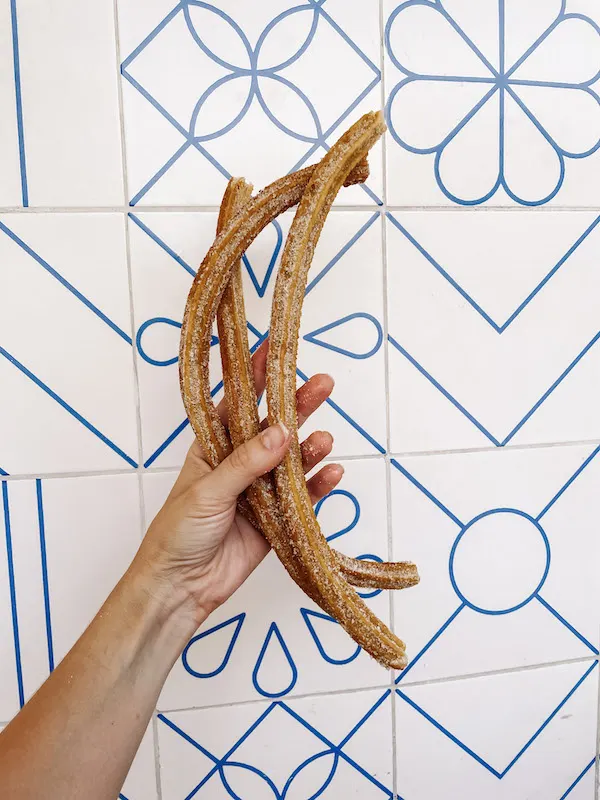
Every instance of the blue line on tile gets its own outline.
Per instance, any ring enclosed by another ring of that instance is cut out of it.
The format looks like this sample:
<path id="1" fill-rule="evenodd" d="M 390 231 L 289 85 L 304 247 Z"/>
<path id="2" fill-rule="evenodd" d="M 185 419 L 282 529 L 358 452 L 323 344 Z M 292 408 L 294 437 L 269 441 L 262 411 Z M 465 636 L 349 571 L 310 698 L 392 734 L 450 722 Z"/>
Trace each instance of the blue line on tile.
<path id="1" fill-rule="evenodd" d="M 545 608 L 560 622 L 578 639 L 596 655 L 600 654 L 598 649 L 592 644 L 578 631 L 553 607 L 537 593 L 536 598 L 540 604 Z"/>
<path id="2" fill-rule="evenodd" d="M 19 153 L 22 205 L 27 208 L 29 204 L 24 134 L 20 59 L 18 33 L 17 0 L 11 0 L 11 16 L 14 78 L 17 128 Z"/>
<path id="3" fill-rule="evenodd" d="M 386 451 L 384 447 L 341 407 L 330 398 L 327 398 L 326 403 L 332 408 L 371 444 L 379 453 L 384 454 Z M 296 370 L 298 375 L 302 380 L 306 381 L 310 378 L 299 369 Z"/>
<path id="4" fill-rule="evenodd" d="M 458 739 L 458 738 L 442 725 L 402 691 L 397 689 L 397 695 L 455 744 L 496 777 L 500 779 L 503 774 L 496 770 L 474 751 Z"/>
<path id="5" fill-rule="evenodd" d="M 527 413 L 521 420 L 505 438 L 501 443 L 501 447 L 508 443 L 520 429 L 545 401 L 562 382 L 579 362 L 596 343 L 600 338 L 600 330 L 575 358 L 563 372 Z"/>
<path id="6" fill-rule="evenodd" d="M 320 16 L 324 18 L 329 24 L 344 40 L 374 73 L 379 79 L 381 76 L 380 68 L 374 63 L 368 57 L 356 44 L 350 37 L 328 13 L 324 10 L 322 2 L 315 2 L 315 0 L 308 0 L 317 10 Z"/>
<path id="7" fill-rule="evenodd" d="M 499 440 L 495 437 L 463 406 L 398 343 L 392 336 L 388 334 L 388 339 L 393 346 L 425 377 L 478 429 L 496 446 L 501 447 L 505 446 L 562 382 L 600 338 L 600 330 L 581 351 L 563 372 L 509 433 L 503 440 Z"/>
<path id="8" fill-rule="evenodd" d="M 504 769 L 500 771 L 493 767 L 474 751 L 460 740 L 400 689 L 395 690 L 402 699 L 465 752 L 499 779 L 503 778 L 512 768 L 550 723 L 596 667 L 598 662 L 594 661 L 586 670 L 576 683 L 535 732 Z"/>
<path id="9" fill-rule="evenodd" d="M 131 212 L 128 213 L 129 218 L 171 257 L 193 277 L 195 276 L 196 271 L 190 266 L 168 245 L 153 231 L 135 215 Z"/>
<path id="10" fill-rule="evenodd" d="M 129 55 L 121 64 L 121 68 L 124 69 L 147 47 L 150 43 L 171 21 L 181 10 L 181 3 L 177 3 L 175 6 L 167 15 L 142 41 Z"/>
<path id="11" fill-rule="evenodd" d="M 2 476 L 6 476 L 10 474 L 2 468 L 0 468 L 0 475 Z"/>
<path id="12" fill-rule="evenodd" d="M 176 162 L 189 148 L 191 145 L 189 141 L 186 141 L 144 185 L 131 199 L 129 202 L 129 206 L 136 206 L 139 202 L 156 183 Z"/>
<path id="13" fill-rule="evenodd" d="M 436 260 L 417 240 L 397 218 L 390 212 L 386 212 L 386 216 L 390 221 L 428 262 L 437 270 L 469 304 L 497 333 L 502 334 L 519 315 L 531 302 L 543 288 L 580 246 L 600 223 L 600 215 L 593 221 L 535 287 L 502 324 L 496 323 L 473 298 Z"/>
<path id="14" fill-rule="evenodd" d="M 42 582 L 43 588 L 47 646 L 49 672 L 54 671 L 54 656 L 50 600 L 47 555 L 44 512 L 42 483 L 41 479 L 36 479 L 36 490 L 41 561 Z"/>
<path id="15" fill-rule="evenodd" d="M 434 635 L 401 673 L 396 680 L 396 684 L 401 683 L 420 660 L 431 647 L 439 638 L 460 613 L 466 607 L 464 603 L 461 603 L 458 607 L 435 633 Z"/>
<path id="16" fill-rule="evenodd" d="M 0 220 L 0 229 L 14 242 L 39 264 L 44 269 L 81 302 L 121 337 L 125 341 L 130 345 L 132 344 L 132 338 L 107 316 L 93 303 L 78 290 L 18 236 L 2 222 Z"/>
<path id="17" fill-rule="evenodd" d="M 417 488 L 426 496 L 445 514 L 457 525 L 461 528 L 464 528 L 464 523 L 457 517 L 437 498 L 404 467 L 400 463 L 397 459 L 393 458 L 391 460 L 391 464 L 399 471 Z"/>
<path id="18" fill-rule="evenodd" d="M 345 745 L 380 706 L 391 694 L 391 690 L 388 689 L 351 729 L 348 733 L 341 741 L 338 746 L 340 748 L 344 747 Z"/>
<path id="19" fill-rule="evenodd" d="M 208 758 L 216 764 L 219 764 L 219 759 L 215 757 L 212 753 L 205 748 L 169 719 L 164 714 L 160 713 L 156 716 L 160 720 L 168 727 L 201 752 Z"/>
<path id="20" fill-rule="evenodd" d="M 2 487 L 3 505 L 7 562 L 13 633 L 16 673 L 20 708 L 25 704 L 20 641 L 17 605 L 16 584 L 15 580 L 11 525 L 8 490 L 8 485 L 6 481 L 2 481 Z"/>
<path id="21" fill-rule="evenodd" d="M 316 286 L 320 282 L 348 251 L 363 235 L 373 224 L 380 216 L 379 212 L 374 212 L 370 218 L 361 226 L 338 252 L 314 278 L 308 285 L 305 292 L 306 297 Z"/>
<path id="22" fill-rule="evenodd" d="M 476 427 L 486 436 L 486 438 L 496 446 L 501 446 L 501 442 L 489 431 L 455 398 L 404 348 L 390 335 L 388 335 L 388 340 L 392 346 L 402 354 L 440 393 Z"/>
<path id="23" fill-rule="evenodd" d="M 129 464 L 133 467 L 137 467 L 137 463 L 90 422 L 86 419 L 24 365 L 13 356 L 4 348 L 0 345 L 0 354 L 16 367 L 25 375 L 83 425 Z"/>
<path id="24" fill-rule="evenodd" d="M 569 787 L 565 793 L 558 800 L 566 800 L 566 799 L 589 771 L 596 763 L 596 757 L 594 757 L 573 782 Z"/>
<path id="25" fill-rule="evenodd" d="M 533 743 L 583 683 L 597 666 L 598 662 L 594 661 L 561 702 L 556 707 L 544 722 L 503 771 L 502 776 L 506 774 Z"/>
<path id="26" fill-rule="evenodd" d="M 546 505 L 541 512 L 537 515 L 536 520 L 540 521 L 544 515 L 548 512 L 557 501 L 577 478 L 595 458 L 600 451 L 600 444 L 592 452 L 584 461 L 582 465 L 578 468 Z"/>
<path id="27" fill-rule="evenodd" d="M 172 432 L 151 455 L 144 463 L 144 467 L 148 468 L 189 424 L 189 420 L 187 418 L 181 422 Z"/>

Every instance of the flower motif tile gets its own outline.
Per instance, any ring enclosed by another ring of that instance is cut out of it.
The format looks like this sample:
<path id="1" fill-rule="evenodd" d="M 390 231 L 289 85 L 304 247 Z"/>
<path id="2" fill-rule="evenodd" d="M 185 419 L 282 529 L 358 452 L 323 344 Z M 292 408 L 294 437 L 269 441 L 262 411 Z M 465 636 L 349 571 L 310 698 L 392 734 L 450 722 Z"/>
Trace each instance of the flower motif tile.
<path id="1" fill-rule="evenodd" d="M 189 644 L 174 669 L 161 696 L 159 707 L 166 710 L 247 700 L 388 684 L 391 676 L 359 649 L 342 629 L 299 591 L 271 553 L 238 592 L 209 618 Z M 345 475 L 341 486 L 316 506 L 317 516 L 332 546 L 352 556 L 375 560 L 387 559 L 386 467 L 382 459 L 345 461 Z M 174 479 L 173 473 L 146 474 L 144 481 L 147 514 L 149 519 L 157 512 Z M 389 623 L 389 598 L 387 593 L 364 590 L 362 594 L 380 617 Z"/>
<path id="2" fill-rule="evenodd" d="M 161 778 L 163 797 L 168 800 L 186 796 L 211 799 L 237 797 L 249 800 L 299 800 L 311 797 L 335 798 L 342 797 L 367 799 L 392 798 L 391 738 L 392 732 L 390 697 L 388 692 L 364 692 L 267 703 L 258 703 L 208 710 L 165 713 L 159 715 L 159 740 L 161 756 Z"/>
<path id="3" fill-rule="evenodd" d="M 395 595 L 395 624 L 412 646 L 413 660 L 399 678 L 399 684 L 546 663 L 568 659 L 595 659 L 598 655 L 598 588 L 595 565 L 599 556 L 594 520 L 597 514 L 598 447 L 574 446 L 557 448 L 392 459 L 392 479 L 394 556 L 407 551 L 419 565 L 422 583 L 412 591 Z"/>
<path id="4" fill-rule="evenodd" d="M 389 125 L 388 202 L 400 205 L 481 204 L 537 206 L 551 201 L 559 204 L 586 205 L 590 202 L 589 178 L 600 171 L 600 99 L 597 94 L 600 71 L 600 17 L 596 4 L 565 0 L 543 0 L 529 4 L 511 0 L 484 0 L 480 3 L 463 3 L 452 0 L 411 0 L 401 3 L 386 2 L 385 48 L 386 52 L 386 111 Z M 394 180 L 401 173 L 406 180 Z"/>
<path id="5" fill-rule="evenodd" d="M 447 212 L 431 213 L 394 211 L 387 215 L 387 240 L 391 450 L 396 453 L 596 439 L 600 434 L 600 421 L 595 395 L 600 379 L 598 344 L 600 328 L 595 300 L 600 286 L 596 255 L 599 242 L 598 215 L 592 212 L 464 213 Z"/>
<path id="6" fill-rule="evenodd" d="M 381 221 L 377 212 L 332 212 L 316 252 L 309 279 L 302 321 L 298 381 L 318 372 L 330 372 L 337 380 L 331 402 L 311 418 L 310 427 L 331 430 L 336 440 L 334 456 L 367 455 L 383 452 L 386 440 L 383 323 L 383 274 L 381 262 Z M 130 213 L 130 221 L 136 346 L 141 399 L 142 431 L 145 466 L 172 466 L 180 464 L 192 439 L 179 396 L 176 361 L 181 318 L 192 276 L 215 235 L 216 213 Z M 288 213 L 262 233 L 244 258 L 244 276 L 249 343 L 254 349 L 268 332 L 272 292 L 283 241 L 293 217 Z M 213 386 L 217 400 L 221 389 L 219 356 L 215 351 L 212 374 Z M 360 386 L 370 386 L 369 392 L 356 392 Z"/>
<path id="7" fill-rule="evenodd" d="M 228 177 L 242 173 L 259 186 L 320 158 L 347 124 L 363 111 L 379 105 L 380 87 L 379 48 L 379 6 L 375 0 L 364 2 L 360 24 L 344 0 L 321 0 L 300 5 L 288 1 L 261 3 L 259 7 L 230 2 L 208 3 L 190 0 L 162 10 L 152 9 L 140 15 L 138 5 L 131 0 L 120 0 L 119 7 L 130 196 L 131 205 L 218 204 Z M 372 177 L 365 188 L 355 188 L 339 197 L 339 202 L 381 203 L 381 152 L 378 147 L 371 158 Z"/>
<path id="8" fill-rule="evenodd" d="M 136 467 L 138 459 L 130 306 L 123 216 L 116 214 L 5 214 L 0 217 L 0 271 L 4 286 L 11 288 L 0 295 L 0 372 L 5 402 L 0 421 L 0 474 L 24 474 L 108 469 L 119 470 Z"/>

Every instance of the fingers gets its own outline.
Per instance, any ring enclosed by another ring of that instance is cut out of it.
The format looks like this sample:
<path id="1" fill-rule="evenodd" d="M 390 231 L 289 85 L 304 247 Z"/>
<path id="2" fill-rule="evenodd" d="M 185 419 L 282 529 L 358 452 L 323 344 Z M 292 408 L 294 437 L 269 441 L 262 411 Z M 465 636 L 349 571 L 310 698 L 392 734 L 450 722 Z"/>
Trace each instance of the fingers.
<path id="1" fill-rule="evenodd" d="M 260 396 L 264 390 L 266 378 L 266 363 L 268 352 L 268 339 L 265 339 L 254 353 L 251 360 L 254 380 L 257 396 Z M 224 425 L 228 425 L 228 412 L 224 398 L 217 406 L 217 411 Z"/>
<path id="2" fill-rule="evenodd" d="M 333 446 L 333 438 L 330 433 L 323 431 L 314 431 L 301 445 L 301 450 L 303 467 L 306 474 L 311 471 L 320 461 L 331 453 Z"/>
<path id="3" fill-rule="evenodd" d="M 333 391 L 334 386 L 334 382 L 332 377 L 326 374 L 318 374 L 313 376 L 304 384 L 300 387 L 296 393 L 296 402 L 298 421 L 298 428 L 326 401 Z M 265 428 L 268 423 L 265 419 L 261 424 L 261 428 Z"/>
<path id="4" fill-rule="evenodd" d="M 328 464 L 322 468 L 319 472 L 307 481 L 307 487 L 312 503 L 316 503 L 335 488 L 343 477 L 344 469 L 340 464 Z"/>
<path id="5" fill-rule="evenodd" d="M 203 481 L 204 490 L 211 498 L 216 505 L 224 509 L 228 508 L 245 489 L 257 478 L 274 468 L 282 459 L 288 448 L 290 440 L 289 431 L 280 423 L 268 428 L 257 436 L 237 448 L 213 471 L 206 475 Z"/>

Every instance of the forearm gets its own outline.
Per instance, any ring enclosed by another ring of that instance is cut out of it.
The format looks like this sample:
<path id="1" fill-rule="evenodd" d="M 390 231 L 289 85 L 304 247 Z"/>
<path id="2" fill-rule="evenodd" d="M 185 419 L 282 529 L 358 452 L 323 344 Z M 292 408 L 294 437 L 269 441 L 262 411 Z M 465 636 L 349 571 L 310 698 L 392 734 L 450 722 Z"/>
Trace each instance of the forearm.
<path id="1" fill-rule="evenodd" d="M 15 800 L 86 798 L 90 800 L 114 800 L 117 796 L 151 716 L 166 676 L 197 624 L 186 598 L 179 596 L 170 586 L 156 580 L 139 558 L 119 583 L 87 630 L 47 681 L 0 736 L 0 771 L 3 795 Z"/>

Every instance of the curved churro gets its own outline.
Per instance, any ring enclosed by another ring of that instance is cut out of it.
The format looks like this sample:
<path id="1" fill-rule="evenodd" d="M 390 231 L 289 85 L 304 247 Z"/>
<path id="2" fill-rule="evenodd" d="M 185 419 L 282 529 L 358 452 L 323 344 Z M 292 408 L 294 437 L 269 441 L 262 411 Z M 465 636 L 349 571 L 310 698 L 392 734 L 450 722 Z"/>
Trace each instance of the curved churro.
<path id="1" fill-rule="evenodd" d="M 209 372 L 210 332 L 222 294 L 229 281 L 231 270 L 263 228 L 284 211 L 297 204 L 315 168 L 311 166 L 283 177 L 269 185 L 253 198 L 217 237 L 205 257 L 195 277 L 187 299 L 181 331 L 179 359 L 180 388 L 188 418 L 203 449 L 206 460 L 214 469 L 231 451 L 231 446 L 219 418 L 210 394 Z M 357 164 L 355 169 L 347 176 L 346 185 L 363 181 L 368 174 L 367 161 Z"/>
<path id="2" fill-rule="evenodd" d="M 345 178 L 385 131 L 385 125 L 380 112 L 365 115 L 344 134 L 325 156 L 316 168 L 300 202 L 288 235 L 277 278 L 272 310 L 269 353 L 267 361 L 267 392 L 270 425 L 282 422 L 295 434 L 297 429 L 295 376 L 300 320 L 307 275 L 315 248 L 327 214 Z M 290 450 L 282 462 L 275 470 L 275 483 L 280 506 L 297 559 L 308 573 L 317 593 L 326 600 L 327 611 L 339 622 L 358 644 L 384 666 L 401 669 L 406 665 L 405 644 L 383 624 L 342 577 L 333 555 L 316 519 L 305 481 L 298 438 L 293 434 Z"/>
<path id="3" fill-rule="evenodd" d="M 218 308 L 217 319 L 223 374 L 224 392 L 229 418 L 229 433 L 234 449 L 259 433 L 260 422 L 247 333 L 244 297 L 240 261 L 234 267 Z M 333 550 L 338 567 L 346 579 L 355 586 L 374 589 L 403 589 L 417 584 L 419 580 L 416 566 L 408 562 L 374 562 L 355 559 Z M 280 543 L 279 549 L 285 550 L 284 557 L 294 560 L 294 555 L 288 541 L 271 474 L 257 480 L 245 493 L 252 513 L 248 513 L 248 506 L 242 502 L 239 510 L 255 524 L 271 544 L 277 539 Z M 240 179 L 231 179 L 223 197 L 217 227 L 218 234 L 245 203 L 251 192 L 251 186 Z M 294 580 L 299 572 L 294 569 Z"/>

